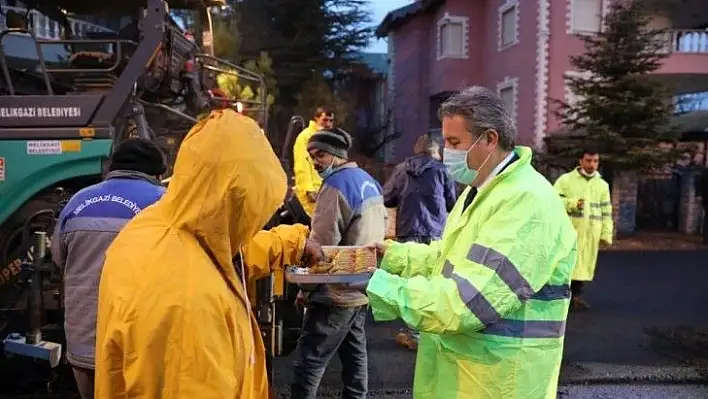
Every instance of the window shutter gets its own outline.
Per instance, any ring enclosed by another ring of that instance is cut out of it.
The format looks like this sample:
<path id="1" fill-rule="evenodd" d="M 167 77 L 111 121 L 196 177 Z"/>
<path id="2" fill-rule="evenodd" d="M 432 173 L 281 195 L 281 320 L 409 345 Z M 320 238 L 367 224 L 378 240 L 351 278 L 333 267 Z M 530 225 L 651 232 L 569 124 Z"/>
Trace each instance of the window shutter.
<path id="1" fill-rule="evenodd" d="M 584 96 L 576 94 L 568 84 L 568 78 L 566 78 L 565 91 L 566 98 L 566 102 L 568 106 L 572 107 L 576 105 L 584 100 Z M 582 118 L 578 121 L 582 122 L 584 118 Z"/>
<path id="2" fill-rule="evenodd" d="M 506 11 L 502 15 L 502 45 L 506 45 L 510 44 L 514 42 L 516 37 L 516 7 L 512 7 Z"/>
<path id="3" fill-rule="evenodd" d="M 448 36 L 446 41 L 447 47 L 444 54 L 458 56 L 462 55 L 463 51 L 463 25 L 460 23 L 447 23 L 448 32 Z"/>
<path id="4" fill-rule="evenodd" d="M 512 87 L 508 87 L 503 89 L 499 92 L 501 98 L 504 102 L 506 107 L 509 112 L 513 112 L 514 92 L 514 88 Z"/>
<path id="5" fill-rule="evenodd" d="M 598 32 L 601 30 L 602 22 L 602 0 L 573 0 L 573 30 L 583 32 Z"/>
<path id="6" fill-rule="evenodd" d="M 456 23 L 448 22 L 441 26 L 441 55 L 446 56 L 461 56 L 463 53 L 463 24 L 455 22 Z"/>

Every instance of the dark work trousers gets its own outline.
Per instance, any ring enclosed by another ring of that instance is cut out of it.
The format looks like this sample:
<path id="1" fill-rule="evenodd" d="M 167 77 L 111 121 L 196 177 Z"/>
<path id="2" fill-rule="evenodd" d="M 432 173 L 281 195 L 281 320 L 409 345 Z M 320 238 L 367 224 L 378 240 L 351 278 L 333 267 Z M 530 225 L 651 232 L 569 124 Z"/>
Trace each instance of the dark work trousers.
<path id="1" fill-rule="evenodd" d="M 315 399 L 321 379 L 330 360 L 334 354 L 338 353 L 342 365 L 343 399 L 366 399 L 368 383 L 368 372 L 367 349 L 365 329 L 366 313 L 367 306 L 347 308 L 330 306 L 314 303 L 308 306 L 303 325 L 302 334 L 298 343 L 298 352 L 294 367 L 294 381 L 291 387 L 291 399 Z"/>
<path id="2" fill-rule="evenodd" d="M 94 399 L 94 385 L 95 373 L 93 370 L 83 369 L 85 368 L 72 367 L 74 376 L 81 399 Z"/>
<path id="3" fill-rule="evenodd" d="M 573 280 L 571 283 L 571 292 L 573 296 L 581 296 L 584 290 L 585 281 L 579 281 Z"/>

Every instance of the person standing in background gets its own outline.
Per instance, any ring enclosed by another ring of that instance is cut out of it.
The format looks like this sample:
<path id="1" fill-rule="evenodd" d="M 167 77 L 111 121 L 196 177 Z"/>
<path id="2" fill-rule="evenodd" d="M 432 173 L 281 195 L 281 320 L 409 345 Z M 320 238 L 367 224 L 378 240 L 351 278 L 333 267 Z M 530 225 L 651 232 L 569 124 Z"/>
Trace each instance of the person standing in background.
<path id="1" fill-rule="evenodd" d="M 599 249 L 608 247 L 612 244 L 613 230 L 612 207 L 609 186 L 598 172 L 599 160 L 599 152 L 587 148 L 582 154 L 577 168 L 559 177 L 554 186 L 562 198 L 567 212 L 576 230 L 578 237 L 578 254 L 577 263 L 574 269 L 571 284 L 572 298 L 571 305 L 573 309 L 581 310 L 590 309 L 589 304 L 581 297 L 586 283 L 592 281 L 594 277 Z"/>
<path id="2" fill-rule="evenodd" d="M 72 367 L 81 399 L 94 398 L 95 350 L 98 289 L 106 251 L 125 224 L 144 209 L 160 199 L 165 191 L 158 178 L 166 171 L 163 153 L 152 142 L 141 139 L 130 139 L 120 144 L 111 157 L 107 174 L 102 182 L 84 189 L 72 197 L 60 213 L 52 242 L 52 259 L 63 271 L 64 288 L 65 328 L 67 343 L 67 360 Z"/>
<path id="3" fill-rule="evenodd" d="M 332 129 L 334 121 L 334 112 L 327 107 L 319 106 L 314 113 L 314 118 L 310 121 L 308 126 L 299 134 L 295 141 L 293 149 L 295 185 L 295 195 L 308 215 L 312 216 L 314 209 L 317 195 L 322 184 L 322 179 L 316 171 L 308 153 L 307 148 L 308 143 L 313 134 L 324 129 Z"/>
<path id="4" fill-rule="evenodd" d="M 428 244 L 432 241 L 440 239 L 448 214 L 454 206 L 456 199 L 456 184 L 450 177 L 444 165 L 440 160 L 440 146 L 427 135 L 421 135 L 414 146 L 414 155 L 396 166 L 391 176 L 384 185 L 384 205 L 389 208 L 396 208 L 396 242 L 414 242 Z M 419 334 L 415 329 L 405 328 L 398 333 L 396 340 L 398 344 L 411 349 L 416 349 L 419 339 Z"/>

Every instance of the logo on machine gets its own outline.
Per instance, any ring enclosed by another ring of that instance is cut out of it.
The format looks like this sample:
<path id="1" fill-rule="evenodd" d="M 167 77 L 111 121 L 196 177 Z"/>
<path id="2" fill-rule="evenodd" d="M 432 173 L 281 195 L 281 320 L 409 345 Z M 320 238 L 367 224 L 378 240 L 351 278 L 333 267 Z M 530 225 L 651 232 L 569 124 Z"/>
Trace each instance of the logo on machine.
<path id="1" fill-rule="evenodd" d="M 81 107 L 0 107 L 0 118 L 76 118 L 81 117 Z"/>

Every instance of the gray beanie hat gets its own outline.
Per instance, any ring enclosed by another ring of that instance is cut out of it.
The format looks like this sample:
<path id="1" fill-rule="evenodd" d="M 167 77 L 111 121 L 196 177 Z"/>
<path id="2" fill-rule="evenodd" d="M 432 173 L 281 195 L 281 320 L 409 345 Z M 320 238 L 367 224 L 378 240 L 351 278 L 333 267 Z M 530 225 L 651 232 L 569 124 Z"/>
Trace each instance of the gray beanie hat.
<path id="1" fill-rule="evenodd" d="M 310 139 L 308 143 L 307 150 L 317 149 L 344 159 L 348 159 L 348 152 L 352 145 L 352 138 L 347 132 L 339 128 L 335 128 L 330 130 L 321 130 L 314 134 Z"/>

